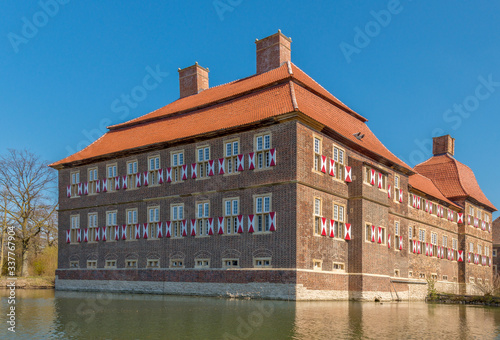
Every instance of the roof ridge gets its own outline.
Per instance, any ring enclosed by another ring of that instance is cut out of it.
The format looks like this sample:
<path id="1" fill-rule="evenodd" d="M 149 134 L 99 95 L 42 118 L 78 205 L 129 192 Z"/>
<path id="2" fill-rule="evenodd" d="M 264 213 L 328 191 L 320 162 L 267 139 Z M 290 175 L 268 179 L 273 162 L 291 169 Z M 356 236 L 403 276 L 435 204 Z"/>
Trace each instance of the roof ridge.
<path id="1" fill-rule="evenodd" d="M 176 115 L 198 110 L 204 108 L 209 107 L 213 105 L 232 100 L 232 99 L 269 87 L 275 83 L 281 83 L 292 77 L 294 75 L 289 75 L 285 77 L 280 77 L 273 81 L 266 81 L 260 86 L 238 92 L 229 96 L 223 96 L 218 99 L 211 100 L 197 106 L 193 106 L 186 109 L 161 115 L 148 118 L 145 117 L 166 107 L 180 100 L 189 97 L 180 98 L 168 104 L 148 113 L 123 123 L 113 125 L 106 127 L 110 130 L 116 130 L 129 127 L 147 122 L 153 121 L 164 118 L 167 116 Z M 256 74 L 212 87 L 199 93 L 206 92 L 238 82 L 243 81 L 270 73 L 270 72 L 277 71 L 285 67 L 285 62 L 281 66 L 260 74 Z M 198 95 L 196 94 L 192 96 Z"/>
<path id="2" fill-rule="evenodd" d="M 290 89 L 290 93 L 293 107 L 296 111 L 299 111 L 298 105 L 295 93 L 293 82 L 291 79 L 289 82 Z"/>
<path id="3" fill-rule="evenodd" d="M 445 156 L 452 160 L 452 162 L 456 169 L 458 176 L 457 175 L 459 184 L 463 191 L 467 196 L 471 196 L 470 195 L 465 188 L 462 182 L 460 169 L 458 168 L 457 164 L 457 160 L 453 157 L 449 156 L 451 155 L 446 154 Z"/>

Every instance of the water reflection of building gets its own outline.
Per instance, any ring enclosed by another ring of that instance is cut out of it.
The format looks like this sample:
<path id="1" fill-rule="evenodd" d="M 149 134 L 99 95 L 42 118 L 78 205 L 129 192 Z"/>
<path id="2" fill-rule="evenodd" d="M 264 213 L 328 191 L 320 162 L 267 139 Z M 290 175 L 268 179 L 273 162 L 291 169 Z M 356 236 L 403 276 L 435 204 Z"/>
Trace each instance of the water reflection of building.
<path id="1" fill-rule="evenodd" d="M 342 103 L 291 62 L 291 40 L 280 32 L 257 42 L 257 74 L 234 82 L 209 88 L 208 70 L 197 64 L 179 71 L 180 99 L 156 111 L 122 124 L 111 126 L 106 134 L 83 150 L 51 165 L 59 171 L 59 250 L 58 289 L 133 291 L 158 293 L 239 296 L 290 299 L 397 299 L 424 298 L 428 281 L 436 282 L 438 290 L 465 293 L 491 280 L 491 215 L 496 209 L 482 192 L 471 169 L 454 159 L 455 140 L 448 136 L 434 138 L 433 157 L 413 169 L 392 154 L 367 127 L 366 119 Z M 133 89 L 131 97 L 141 96 L 157 82 L 162 82 L 161 71 L 149 69 L 143 85 Z M 397 121 L 393 132 L 403 139 L 406 125 Z"/>

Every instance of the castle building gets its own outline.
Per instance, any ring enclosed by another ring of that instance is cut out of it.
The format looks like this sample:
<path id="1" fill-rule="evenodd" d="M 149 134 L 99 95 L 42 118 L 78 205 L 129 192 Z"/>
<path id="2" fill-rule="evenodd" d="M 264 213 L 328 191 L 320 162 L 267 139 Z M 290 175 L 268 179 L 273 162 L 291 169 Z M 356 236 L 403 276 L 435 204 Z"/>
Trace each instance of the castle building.
<path id="1" fill-rule="evenodd" d="M 471 169 L 454 159 L 454 139 L 447 135 L 434 138 L 434 157 L 412 169 L 388 150 L 367 126 L 367 119 L 346 106 L 291 62 L 291 39 L 279 32 L 257 42 L 257 74 L 216 87 L 209 87 L 209 70 L 196 64 L 179 71 L 180 98 L 164 107 L 138 118 L 110 127 L 107 133 L 83 150 L 52 164 L 59 174 L 59 260 L 55 289 L 141 292 L 193 295 L 236 296 L 293 300 L 340 299 L 370 300 L 377 299 L 421 299 L 426 295 L 428 282 L 433 281 L 438 290 L 459 293 L 473 293 L 477 284 L 490 282 L 492 278 L 492 212 L 497 210 L 482 192 Z"/>

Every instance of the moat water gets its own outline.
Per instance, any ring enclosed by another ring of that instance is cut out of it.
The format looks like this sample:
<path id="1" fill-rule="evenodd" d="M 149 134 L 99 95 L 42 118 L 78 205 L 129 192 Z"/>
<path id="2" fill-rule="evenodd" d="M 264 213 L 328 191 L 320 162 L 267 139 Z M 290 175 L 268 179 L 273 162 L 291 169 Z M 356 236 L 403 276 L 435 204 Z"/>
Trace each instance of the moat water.
<path id="1" fill-rule="evenodd" d="M 1 304 L 0 339 L 272 339 L 491 339 L 500 338 L 500 308 L 476 306 L 426 304 L 422 302 L 377 303 L 373 302 L 305 302 L 234 300 L 212 298 L 121 294 L 63 292 L 48 290 L 16 290 L 16 333 L 8 332 L 8 291 L 0 288 Z"/>

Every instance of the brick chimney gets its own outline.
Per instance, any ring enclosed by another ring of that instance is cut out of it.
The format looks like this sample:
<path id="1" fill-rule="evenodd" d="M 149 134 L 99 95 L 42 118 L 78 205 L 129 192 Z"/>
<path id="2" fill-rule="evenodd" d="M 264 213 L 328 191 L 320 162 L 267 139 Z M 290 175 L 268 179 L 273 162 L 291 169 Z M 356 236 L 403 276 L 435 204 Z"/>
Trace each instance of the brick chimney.
<path id="1" fill-rule="evenodd" d="M 195 64 L 189 67 L 182 69 L 178 69 L 179 75 L 180 99 L 200 92 L 209 88 L 209 80 L 208 76 L 209 70 L 208 68 L 203 68 L 196 62 Z"/>
<path id="2" fill-rule="evenodd" d="M 291 38 L 284 36 L 279 29 L 278 32 L 261 40 L 256 39 L 257 65 L 257 75 L 279 67 L 283 63 L 291 60 Z"/>
<path id="3" fill-rule="evenodd" d="M 443 135 L 445 136 L 435 137 L 433 139 L 433 154 L 436 155 L 445 154 L 447 153 L 452 156 L 454 155 L 454 149 L 455 139 L 453 138 L 449 135 Z"/>

